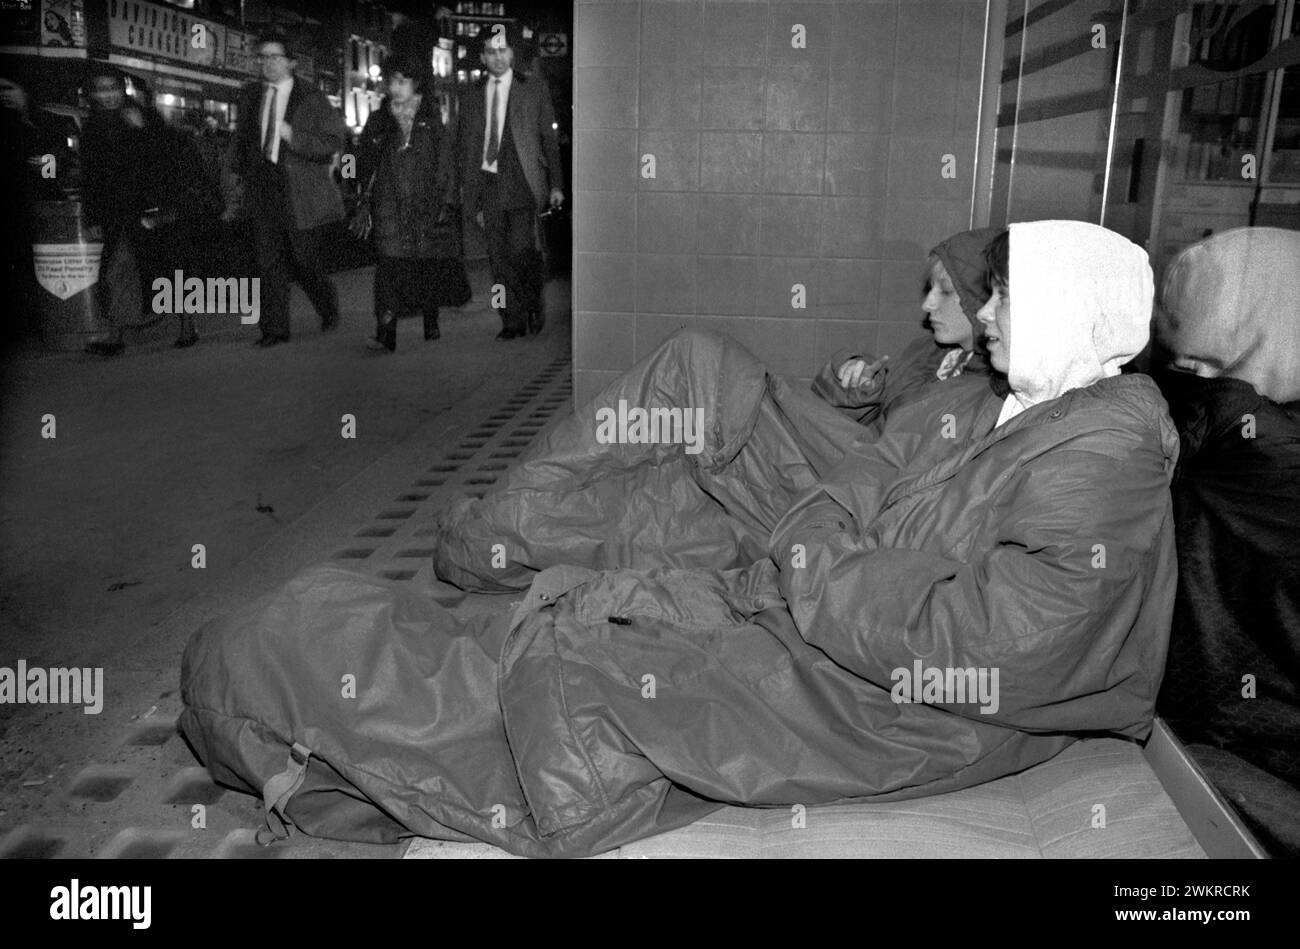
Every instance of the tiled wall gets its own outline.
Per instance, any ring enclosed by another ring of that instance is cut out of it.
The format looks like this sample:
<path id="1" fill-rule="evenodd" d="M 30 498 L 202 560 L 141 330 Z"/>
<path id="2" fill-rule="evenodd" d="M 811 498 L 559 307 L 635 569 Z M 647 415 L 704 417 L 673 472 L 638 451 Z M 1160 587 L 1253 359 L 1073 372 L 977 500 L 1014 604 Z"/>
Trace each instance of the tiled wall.
<path id="1" fill-rule="evenodd" d="M 682 326 L 714 327 L 738 337 L 779 373 L 806 379 L 842 344 L 895 353 L 921 330 L 919 305 L 926 250 L 947 235 L 969 226 L 986 0 L 826 0 L 815 2 L 688 0 L 576 0 L 574 29 L 575 147 L 574 366 L 578 405 Z M 792 308 L 793 284 L 806 287 L 806 308 Z M 795 25 L 804 27 L 807 48 L 792 47 Z M 655 156 L 655 178 L 641 175 L 645 155 Z M 955 158 L 955 178 L 943 177 L 944 155 Z"/>

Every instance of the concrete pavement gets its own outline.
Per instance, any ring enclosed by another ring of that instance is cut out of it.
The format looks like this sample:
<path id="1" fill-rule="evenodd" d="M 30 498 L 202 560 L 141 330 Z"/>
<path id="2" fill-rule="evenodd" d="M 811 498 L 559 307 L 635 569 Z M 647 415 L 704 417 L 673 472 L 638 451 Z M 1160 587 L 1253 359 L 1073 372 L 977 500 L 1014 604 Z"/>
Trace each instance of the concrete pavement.
<path id="1" fill-rule="evenodd" d="M 72 354 L 10 356 L 4 364 L 0 441 L 0 667 L 103 667 L 107 700 L 100 715 L 84 715 L 80 706 L 0 705 L 0 857 L 6 853 L 209 855 L 242 852 L 239 830 L 257 815 L 251 799 L 214 790 L 165 723 L 176 713 L 179 655 L 189 634 L 209 617 L 279 585 L 306 565 L 356 553 L 358 534 L 376 558 L 410 557 L 419 519 L 438 504 L 445 478 L 420 477 L 456 448 L 466 460 L 495 448 L 485 469 L 500 470 L 550 418 L 569 409 L 568 282 L 548 284 L 548 325 L 538 338 L 496 343 L 499 319 L 485 307 L 487 278 L 480 267 L 471 273 L 476 299 L 462 310 L 443 310 L 441 340 L 425 343 L 418 320 L 401 321 L 396 355 L 365 353 L 362 340 L 371 332 L 370 269 L 335 274 L 344 314 L 340 331 L 324 335 L 304 298 L 295 290 L 292 343 L 266 350 L 255 348 L 256 327 L 206 325 L 199 346 L 177 352 L 161 341 L 108 361 Z M 177 804 L 162 806 L 159 795 L 178 781 L 168 797 L 212 797 L 220 835 L 194 835 Z M 497 438 L 473 427 L 508 402 L 520 419 L 518 432 Z M 425 557 L 374 566 L 385 577 L 429 583 Z M 347 416 L 354 417 L 356 438 L 343 437 Z M 308 845 L 304 853 L 332 852 L 329 844 Z M 197 545 L 202 543 L 206 565 L 195 568 Z"/>

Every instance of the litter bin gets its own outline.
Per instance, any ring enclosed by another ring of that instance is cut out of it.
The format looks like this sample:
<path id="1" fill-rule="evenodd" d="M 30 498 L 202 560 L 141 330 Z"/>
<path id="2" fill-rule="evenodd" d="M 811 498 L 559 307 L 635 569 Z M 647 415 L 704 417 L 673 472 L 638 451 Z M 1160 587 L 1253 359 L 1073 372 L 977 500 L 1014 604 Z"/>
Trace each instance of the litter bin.
<path id="1" fill-rule="evenodd" d="M 100 317 L 95 289 L 100 277 L 102 244 L 99 228 L 84 224 L 81 201 L 73 200 L 36 202 L 34 217 L 33 260 L 37 285 L 37 314 L 44 344 L 55 350 L 80 350 L 93 337 L 106 329 Z"/>

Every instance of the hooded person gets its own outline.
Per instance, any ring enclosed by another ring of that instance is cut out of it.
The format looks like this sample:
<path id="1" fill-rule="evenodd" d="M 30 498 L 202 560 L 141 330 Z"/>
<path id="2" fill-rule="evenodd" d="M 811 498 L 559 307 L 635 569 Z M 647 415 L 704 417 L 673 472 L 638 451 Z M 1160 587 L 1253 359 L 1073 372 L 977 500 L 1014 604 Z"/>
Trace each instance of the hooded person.
<path id="1" fill-rule="evenodd" d="M 988 297 L 985 251 L 990 241 L 1001 232 L 995 228 L 982 228 L 958 233 L 936 245 L 930 252 L 926 292 L 922 306 L 930 335 L 916 340 L 891 364 L 888 356 L 873 361 L 860 350 L 847 348 L 836 351 L 812 383 L 813 392 L 861 424 L 883 423 L 890 409 L 906 402 L 925 385 L 961 377 L 964 372 L 985 377 L 989 373 L 987 358 L 978 345 L 979 329 L 975 316 Z"/>
<path id="2" fill-rule="evenodd" d="M 1168 487 L 1179 450 L 1161 394 L 1149 378 L 1118 370 L 1147 344 L 1154 282 L 1145 252 L 1114 232 L 1078 221 L 1017 223 L 989 247 L 992 296 L 979 312 L 993 368 L 1007 375 L 1009 395 L 990 390 L 978 399 L 943 387 L 893 415 L 877 441 L 858 444 L 825 483 L 799 501 L 773 533 L 771 555 L 782 564 L 782 591 L 803 635 L 841 664 L 878 683 L 916 660 L 940 668 L 1001 668 L 1002 702 L 998 720 L 1019 728 L 1054 730 L 1105 727 L 1139 739 L 1148 734 L 1164 661 L 1175 585 L 1174 539 Z M 804 553 L 796 570 L 789 551 Z"/>
<path id="3" fill-rule="evenodd" d="M 769 537 L 769 553 L 744 566 L 596 570 L 558 565 L 539 574 L 517 609 L 457 622 L 418 592 L 332 565 L 310 571 L 269 600 L 195 634 L 183 662 L 181 729 L 216 776 L 262 790 L 269 810 L 311 832 L 373 840 L 410 835 L 489 841 L 517 853 L 554 856 L 595 854 L 695 820 L 726 804 L 785 806 L 913 798 L 980 784 L 1048 760 L 1083 734 L 1109 732 L 1140 740 L 1150 733 L 1176 583 L 1168 481 L 1177 455 L 1177 438 L 1151 379 L 1108 371 L 1145 341 L 1152 281 L 1142 253 L 1100 227 L 1053 222 L 1012 226 L 1009 257 L 1017 303 L 995 305 L 998 345 L 1021 389 L 1009 397 L 939 386 L 893 415 L 881 434 L 841 446 L 841 461 L 801 491 Z M 691 380 L 698 396 L 738 372 L 737 393 L 755 389 L 754 413 L 795 405 L 734 353 L 719 377 Z M 777 431 L 731 419 L 705 441 L 705 466 L 727 457 L 730 436 Z M 360 703 L 338 701 L 343 673 L 371 686 Z M 598 525 L 607 537 L 649 529 L 616 521 Z M 862 428 L 822 403 L 818 410 L 862 433 Z M 1111 283 L 1075 278 L 1075 262 Z M 547 463 L 574 471 L 575 458 L 553 455 Z M 994 425 L 1013 395 L 1020 410 Z M 1055 287 L 1076 288 L 1081 298 L 1064 300 Z M 790 442 L 780 463 L 795 465 Z"/>
<path id="4" fill-rule="evenodd" d="M 1172 490 L 1178 535 L 1179 581 L 1168 667 L 1158 706 L 1197 759 L 1272 853 L 1300 856 L 1300 670 L 1300 557 L 1295 548 L 1300 522 L 1300 233 L 1272 228 L 1243 228 L 1220 233 L 1184 250 L 1167 267 L 1157 319 L 1157 341 L 1169 364 L 1156 374 L 1181 437 L 1182 455 Z"/>

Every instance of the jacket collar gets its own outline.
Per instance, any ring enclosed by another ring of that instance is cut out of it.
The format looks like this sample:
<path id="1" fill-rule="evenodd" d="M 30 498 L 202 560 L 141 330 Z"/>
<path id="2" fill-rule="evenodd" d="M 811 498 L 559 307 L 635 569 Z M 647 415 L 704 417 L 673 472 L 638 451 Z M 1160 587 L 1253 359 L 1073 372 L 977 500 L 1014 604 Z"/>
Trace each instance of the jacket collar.
<path id="1" fill-rule="evenodd" d="M 1099 429 L 1099 414 L 1113 421 L 1118 416 L 1127 416 L 1131 427 L 1153 426 L 1165 457 L 1165 472 L 1170 478 L 1180 453 L 1179 438 L 1155 383 L 1146 375 L 1131 373 L 1104 378 L 1088 386 L 1069 390 L 1056 398 L 1036 403 L 954 455 L 916 476 L 900 480 L 890 487 L 882 504 L 882 509 L 903 497 L 950 479 L 978 456 L 1029 428 L 1037 429 L 1039 436 L 1017 448 L 1013 458 L 1007 458 L 1003 477 L 1011 477 L 1022 464 L 1079 436 Z M 1001 400 L 991 391 L 986 397 L 1000 409 Z M 993 409 L 987 402 L 982 409 Z"/>

